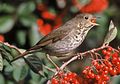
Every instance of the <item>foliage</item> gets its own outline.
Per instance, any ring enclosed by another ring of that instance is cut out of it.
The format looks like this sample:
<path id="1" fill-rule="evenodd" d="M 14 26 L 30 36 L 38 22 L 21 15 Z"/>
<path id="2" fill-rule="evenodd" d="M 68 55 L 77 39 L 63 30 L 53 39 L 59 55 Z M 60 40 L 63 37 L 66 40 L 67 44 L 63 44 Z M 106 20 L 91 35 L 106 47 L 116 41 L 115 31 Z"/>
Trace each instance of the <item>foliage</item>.
<path id="1" fill-rule="evenodd" d="M 37 43 L 43 36 L 48 34 L 53 30 L 57 28 L 63 24 L 69 19 L 71 18 L 78 13 L 92 13 L 96 15 L 102 17 L 98 19 L 99 27 L 92 30 L 91 30 L 87 36 L 86 40 L 84 41 L 83 45 L 80 46 L 80 51 L 85 51 L 99 46 L 103 43 L 103 46 L 110 46 L 108 45 L 115 47 L 111 52 L 110 56 L 102 56 L 103 52 L 105 53 L 106 48 L 102 48 L 101 50 L 97 51 L 97 53 L 101 54 L 103 59 L 101 60 L 108 59 L 112 63 L 113 59 L 111 58 L 117 59 L 113 57 L 113 53 L 116 52 L 116 51 L 119 45 L 119 37 L 120 39 L 119 30 L 120 25 L 119 14 L 119 0 L 113 1 L 115 0 L 69 0 L 71 1 L 63 0 L 16 0 L 14 3 L 9 0 L 1 0 L 0 3 L 0 53 L 0 84 L 44 84 L 51 81 L 56 82 L 55 79 L 56 79 L 60 80 L 63 76 L 66 82 L 66 80 L 71 80 L 74 84 L 78 82 L 78 81 L 85 84 L 87 80 L 83 80 L 81 73 L 85 75 L 83 76 L 89 75 L 93 77 L 93 73 L 92 75 L 88 74 L 89 71 L 90 74 L 90 69 L 93 70 L 93 64 L 87 73 L 82 73 L 82 68 L 86 67 L 85 66 L 81 64 L 84 63 L 85 65 L 89 65 L 86 61 L 90 60 L 91 55 L 86 56 L 86 58 L 84 55 L 84 59 L 79 62 L 73 60 L 73 63 L 70 62 L 69 69 L 64 68 L 69 64 L 69 60 L 67 60 L 68 64 L 65 66 L 55 58 L 52 59 L 54 60 L 57 65 L 62 67 L 64 73 L 60 74 L 59 74 L 55 67 L 47 60 L 45 54 L 40 52 L 34 53 L 17 60 L 15 62 L 11 63 L 9 62 L 29 48 Z M 110 83 L 119 84 L 119 76 L 117 77 L 111 77 L 114 78 L 113 82 L 111 78 Z M 106 78 L 107 78 L 117 74 L 113 71 L 108 73 Z M 100 66 L 102 64 L 98 59 L 93 60 L 97 62 Z M 114 21 L 110 23 L 109 30 L 108 28 L 109 22 L 111 19 Z M 71 75 L 72 76 L 76 77 L 73 79 L 71 79 Z M 116 64 L 111 65 L 116 67 Z M 55 72 L 58 73 L 55 77 Z M 72 72 L 76 72 L 78 74 L 76 74 Z M 119 58 L 119 54 L 118 56 L 117 60 Z M 120 69 L 116 68 L 115 69 L 119 70 Z M 117 30 L 118 28 L 118 32 L 117 34 Z M 86 68 L 83 70 L 86 70 L 87 72 Z M 90 80 L 91 82 L 91 78 L 89 78 Z M 96 74 L 99 75 L 100 77 L 100 74 Z M 115 24 L 116 26 L 113 25 Z M 54 77 L 52 78 L 53 75 Z"/>

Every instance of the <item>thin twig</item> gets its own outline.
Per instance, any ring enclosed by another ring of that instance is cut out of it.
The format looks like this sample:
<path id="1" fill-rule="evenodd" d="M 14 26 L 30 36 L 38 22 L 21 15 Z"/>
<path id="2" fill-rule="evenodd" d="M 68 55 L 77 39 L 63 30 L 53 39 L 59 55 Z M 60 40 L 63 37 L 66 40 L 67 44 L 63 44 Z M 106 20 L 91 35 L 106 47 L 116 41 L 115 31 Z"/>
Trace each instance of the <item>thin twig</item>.
<path id="1" fill-rule="evenodd" d="M 62 65 L 60 68 L 60 70 L 62 70 L 69 64 L 73 61 L 78 59 L 81 55 L 83 56 L 87 54 L 92 52 L 96 52 L 105 48 L 108 48 L 110 46 L 102 46 L 96 49 L 93 49 L 82 53 L 78 53 L 80 54 L 73 57 Z"/>
<path id="2" fill-rule="evenodd" d="M 78 56 L 75 56 L 63 64 L 60 68 L 60 70 L 63 70 L 68 64 L 77 59 L 78 59 Z"/>
<path id="3" fill-rule="evenodd" d="M 49 68 L 49 67 L 44 65 L 44 69 L 45 67 L 46 69 L 55 73 L 56 71 L 56 70 Z"/>
<path id="4" fill-rule="evenodd" d="M 54 63 L 48 54 L 47 55 L 47 59 L 55 66 L 58 71 L 59 69 L 59 68 L 57 64 L 55 64 L 55 61 Z"/>

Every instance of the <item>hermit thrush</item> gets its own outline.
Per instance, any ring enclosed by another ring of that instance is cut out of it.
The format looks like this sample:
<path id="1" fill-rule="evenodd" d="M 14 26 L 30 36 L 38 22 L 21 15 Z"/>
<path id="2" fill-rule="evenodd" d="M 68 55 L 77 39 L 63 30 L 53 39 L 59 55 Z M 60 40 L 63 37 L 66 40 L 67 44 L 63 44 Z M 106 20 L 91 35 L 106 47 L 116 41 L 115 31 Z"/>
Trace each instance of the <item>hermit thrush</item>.
<path id="1" fill-rule="evenodd" d="M 22 54 L 13 60 L 13 61 L 19 58 L 27 55 L 33 52 L 39 51 L 44 52 L 47 54 L 51 55 L 49 56 L 64 57 L 74 55 L 72 54 L 76 52 L 75 51 L 81 44 L 85 38 L 88 32 L 93 26 L 98 25 L 96 22 L 96 18 L 93 15 L 89 14 L 80 14 L 74 17 L 74 18 L 70 20 L 60 27 L 54 30 L 49 34 L 41 39 L 38 43 L 27 51 Z"/>

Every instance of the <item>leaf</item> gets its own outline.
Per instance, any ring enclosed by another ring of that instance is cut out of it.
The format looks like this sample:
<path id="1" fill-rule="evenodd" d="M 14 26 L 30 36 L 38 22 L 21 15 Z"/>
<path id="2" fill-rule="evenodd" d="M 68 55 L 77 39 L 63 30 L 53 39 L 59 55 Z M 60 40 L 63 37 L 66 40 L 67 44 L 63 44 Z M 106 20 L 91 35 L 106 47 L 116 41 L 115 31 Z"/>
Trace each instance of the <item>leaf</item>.
<path id="1" fill-rule="evenodd" d="M 28 15 L 23 15 L 18 18 L 20 18 L 20 22 L 25 26 L 29 27 L 35 23 L 36 21 L 36 17 L 35 16 L 31 14 L 26 14 Z"/>
<path id="2" fill-rule="evenodd" d="M 8 61 L 12 60 L 13 58 L 10 53 L 6 52 L 4 49 L 0 49 L 1 51 L 1 53 L 2 57 Z"/>
<path id="3" fill-rule="evenodd" d="M 14 58 L 22 53 L 19 52 L 21 51 L 19 51 L 15 48 L 11 48 L 11 52 L 10 52 L 13 58 Z"/>
<path id="4" fill-rule="evenodd" d="M 40 39 L 41 38 L 43 37 L 41 36 L 40 35 L 38 31 L 38 26 L 35 24 L 34 23 L 30 29 L 29 34 L 30 45 L 32 46 L 36 44 Z"/>
<path id="5" fill-rule="evenodd" d="M 31 79 L 33 81 L 38 82 L 40 78 L 39 74 L 37 74 L 32 71 L 30 71 Z"/>
<path id="6" fill-rule="evenodd" d="M 26 32 L 22 30 L 19 30 L 17 33 L 17 41 L 20 45 L 24 46 L 22 45 L 25 45 L 26 41 Z"/>
<path id="7" fill-rule="evenodd" d="M 5 84 L 5 80 L 3 75 L 1 73 L 0 76 L 0 82 L 1 84 Z"/>
<path id="8" fill-rule="evenodd" d="M 19 6 L 18 10 L 18 14 L 21 15 L 23 15 L 31 13 L 35 10 L 35 6 L 34 2 L 30 1 L 30 2 L 23 3 Z"/>
<path id="9" fill-rule="evenodd" d="M 109 31 L 106 36 L 104 41 L 103 45 L 109 44 L 112 40 L 114 40 L 117 35 L 117 29 L 114 25 L 112 21 L 110 22 Z"/>
<path id="10" fill-rule="evenodd" d="M 10 65 L 8 61 L 4 60 L 4 67 L 5 65 L 4 70 L 5 73 L 9 73 L 13 71 L 13 67 Z"/>
<path id="11" fill-rule="evenodd" d="M 8 61 L 14 60 L 12 59 L 14 58 L 20 54 L 21 54 L 21 50 L 12 45 L 10 45 L 7 43 L 0 43 L 0 49 L 2 57 Z"/>
<path id="12" fill-rule="evenodd" d="M 0 3 L 0 12 L 9 13 L 13 13 L 15 10 L 14 6 L 6 3 Z"/>
<path id="13" fill-rule="evenodd" d="M 28 74 L 28 70 L 27 66 L 22 66 L 24 67 L 15 67 L 13 73 L 13 78 L 17 81 L 23 80 L 27 75 Z"/>
<path id="14" fill-rule="evenodd" d="M 80 0 L 80 2 L 82 5 L 86 5 L 86 4 L 90 3 L 90 0 Z"/>
<path id="15" fill-rule="evenodd" d="M 40 59 L 40 57 L 39 59 L 36 55 L 32 54 L 34 55 L 31 55 L 25 58 L 25 61 L 33 71 L 33 72 L 41 74 L 43 77 L 43 70 L 42 61 Z"/>
<path id="16" fill-rule="evenodd" d="M 3 69 L 3 59 L 0 53 L 0 71 L 4 70 Z"/>
<path id="17" fill-rule="evenodd" d="M 110 79 L 111 80 L 111 84 L 119 84 L 120 82 L 120 75 L 116 76 L 115 76 Z"/>
<path id="18" fill-rule="evenodd" d="M 11 16 L 4 16 L 0 17 L 0 33 L 5 33 L 11 30 L 15 22 L 13 17 Z"/>

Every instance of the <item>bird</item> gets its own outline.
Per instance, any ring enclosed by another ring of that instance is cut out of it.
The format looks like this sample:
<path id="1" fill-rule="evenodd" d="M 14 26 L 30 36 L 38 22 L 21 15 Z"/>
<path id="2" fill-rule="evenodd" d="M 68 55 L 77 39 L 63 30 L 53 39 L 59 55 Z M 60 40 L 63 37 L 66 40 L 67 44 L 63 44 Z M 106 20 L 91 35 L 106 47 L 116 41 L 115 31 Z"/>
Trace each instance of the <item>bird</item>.
<path id="1" fill-rule="evenodd" d="M 76 49 L 81 45 L 90 29 L 97 25 L 100 25 L 96 23 L 96 16 L 92 15 L 93 14 L 83 13 L 83 14 L 79 14 L 74 17 L 58 28 L 54 30 L 50 33 L 42 38 L 38 43 L 26 51 L 15 58 L 10 62 L 12 62 L 29 54 L 36 52 L 43 52 L 49 55 L 50 56 L 55 56 L 59 58 L 60 57 L 69 57 L 74 55 L 75 52 L 76 54 Z"/>

